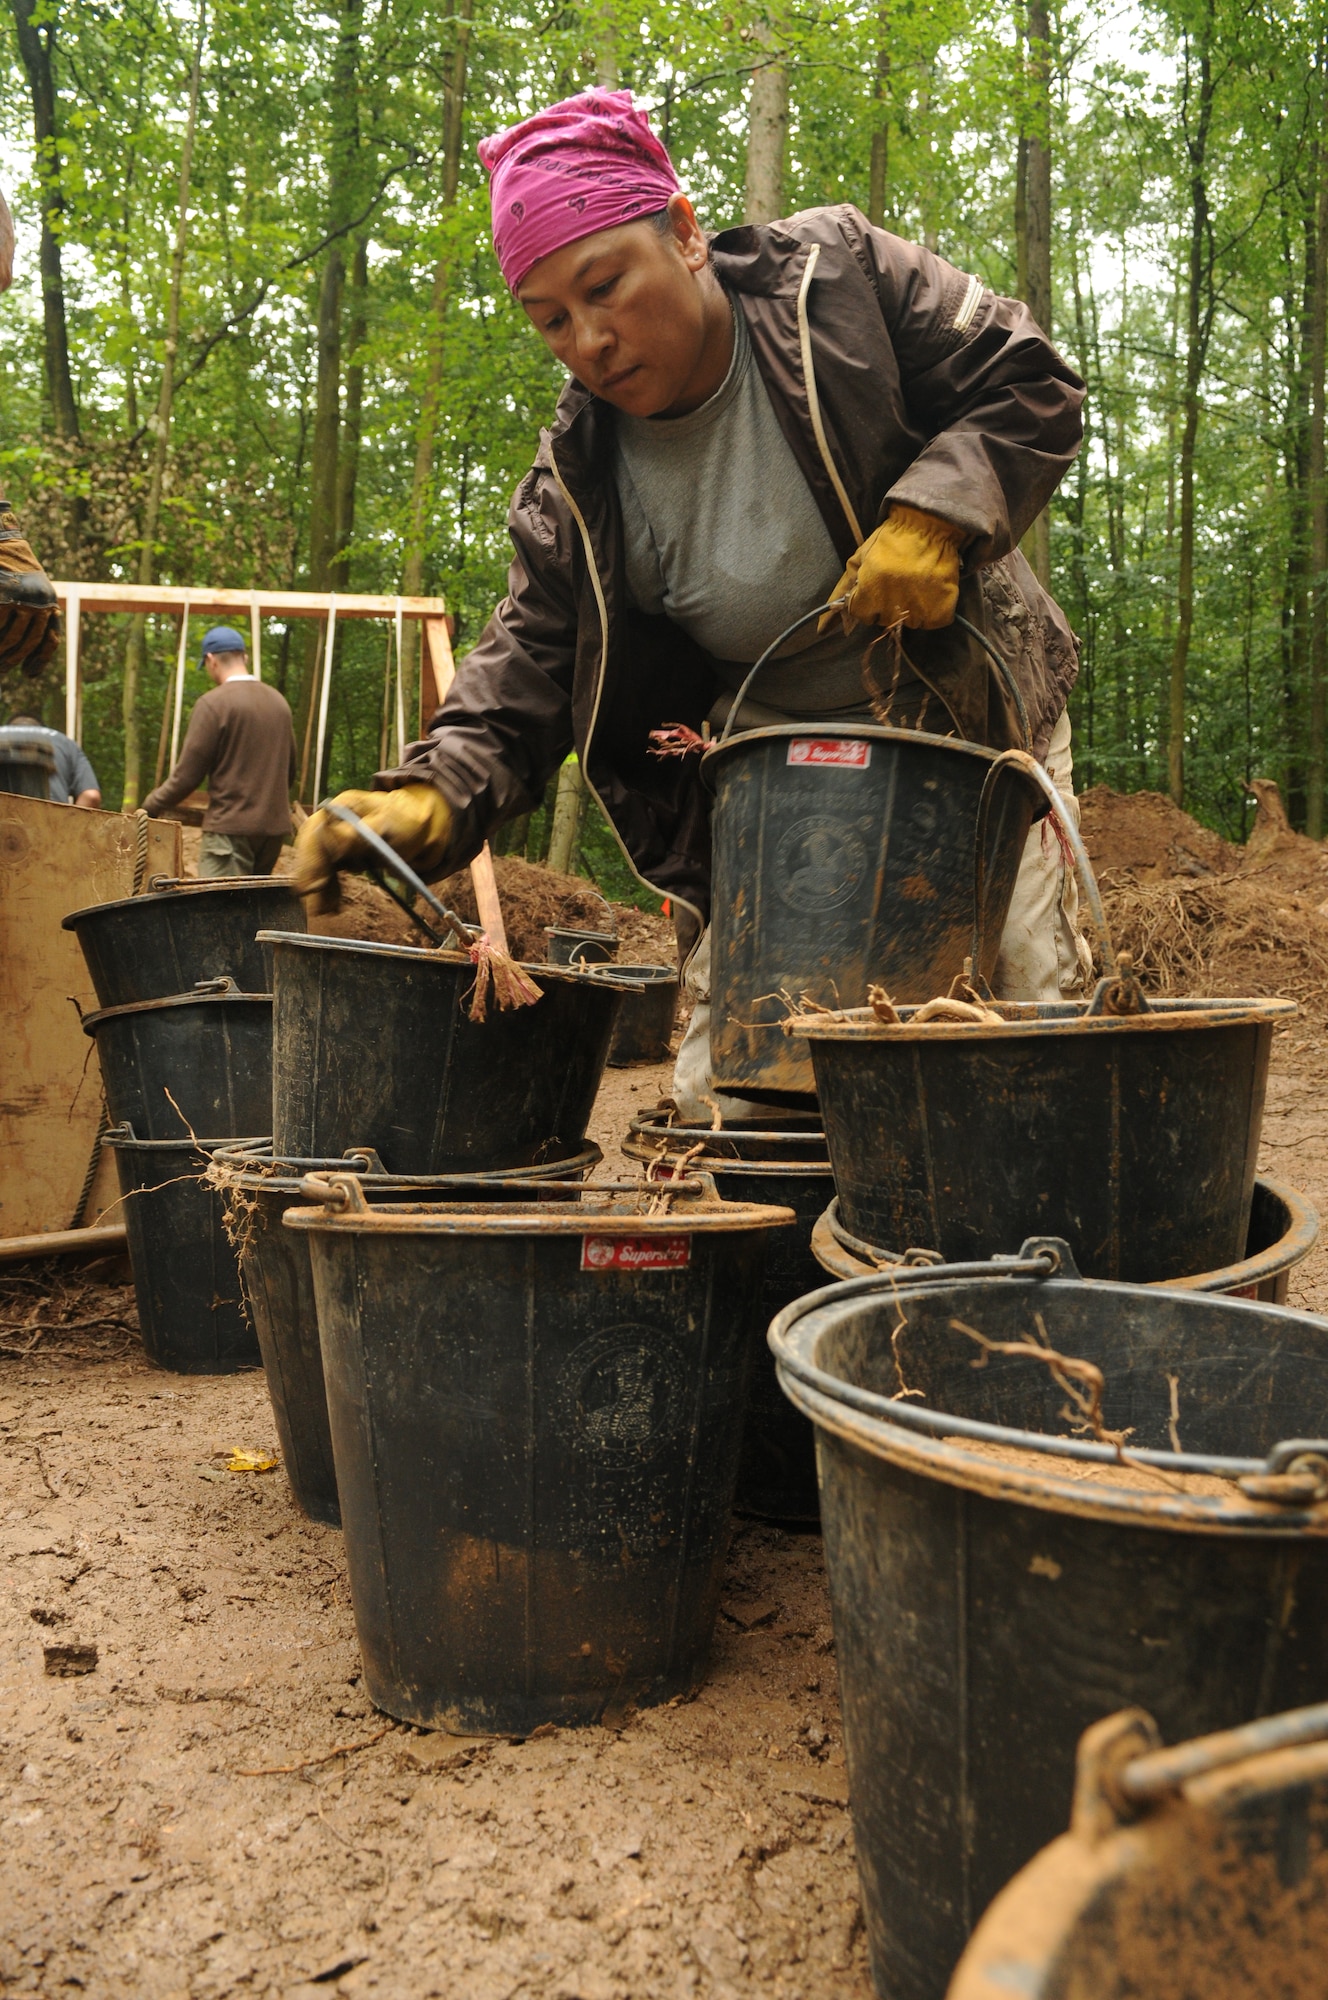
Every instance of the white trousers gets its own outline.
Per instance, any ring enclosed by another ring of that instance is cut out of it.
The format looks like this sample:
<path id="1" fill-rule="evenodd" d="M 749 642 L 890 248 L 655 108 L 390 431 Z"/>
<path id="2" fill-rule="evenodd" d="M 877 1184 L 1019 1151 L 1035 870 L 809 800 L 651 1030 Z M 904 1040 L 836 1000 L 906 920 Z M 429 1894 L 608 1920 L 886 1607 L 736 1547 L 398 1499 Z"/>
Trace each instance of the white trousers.
<path id="1" fill-rule="evenodd" d="M 1082 994 L 1091 975 L 1091 951 L 1077 928 L 1078 896 L 1075 875 L 1048 820 L 1042 820 L 1030 831 L 1021 862 L 993 976 L 993 991 L 1001 1000 L 1054 1001 Z M 743 1099 L 713 1093 L 710 1078 L 710 934 L 707 928 L 689 962 L 683 981 L 694 1007 L 675 1065 L 671 1092 L 684 1119 L 709 1119 L 716 1104 L 728 1121 L 736 1123 L 770 1109 Z M 1052 734 L 1044 764 L 1077 827 L 1078 807 L 1074 794 L 1071 727 L 1068 711 L 1063 712 Z"/>

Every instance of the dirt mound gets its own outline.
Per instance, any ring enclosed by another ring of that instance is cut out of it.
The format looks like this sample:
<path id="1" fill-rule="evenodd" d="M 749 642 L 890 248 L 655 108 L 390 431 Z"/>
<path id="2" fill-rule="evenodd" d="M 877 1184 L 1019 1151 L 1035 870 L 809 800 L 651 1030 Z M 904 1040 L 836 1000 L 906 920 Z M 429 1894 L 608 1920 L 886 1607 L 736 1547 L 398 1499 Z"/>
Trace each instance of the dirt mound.
<path id="1" fill-rule="evenodd" d="M 1196 821 L 1160 793 L 1145 791 L 1123 796 L 1100 784 L 1080 795 L 1081 830 L 1095 868 L 1102 872 L 1129 870 L 1140 880 L 1225 875 L 1236 869 L 1242 851 Z"/>
<path id="2" fill-rule="evenodd" d="M 1293 998 L 1316 1024 L 1328 1017 L 1328 847 L 1291 830 L 1275 783 L 1258 779 L 1250 786 L 1260 808 L 1249 842 L 1243 848 L 1225 842 L 1156 793 L 1117 795 L 1105 787 L 1094 787 L 1081 799 L 1083 833 L 1098 875 L 1116 949 L 1131 951 L 1147 991 L 1169 994 Z"/>

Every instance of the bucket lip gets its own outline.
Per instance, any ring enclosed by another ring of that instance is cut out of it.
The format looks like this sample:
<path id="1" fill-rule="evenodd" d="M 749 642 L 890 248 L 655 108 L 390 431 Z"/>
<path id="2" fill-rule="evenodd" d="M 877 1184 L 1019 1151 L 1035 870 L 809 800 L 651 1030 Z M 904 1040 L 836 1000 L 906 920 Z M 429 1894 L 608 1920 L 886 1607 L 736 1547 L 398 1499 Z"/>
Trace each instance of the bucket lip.
<path id="1" fill-rule="evenodd" d="M 1286 1214 L 1286 1227 L 1275 1243 L 1228 1266 L 1173 1279 L 1146 1281 L 1149 1290 L 1187 1291 L 1205 1294 L 1224 1293 L 1259 1284 L 1293 1267 L 1312 1251 L 1320 1232 L 1320 1218 L 1313 1204 L 1297 1189 L 1268 1175 L 1257 1174 L 1254 1181 L 1281 1203 Z M 831 1223 L 832 1201 L 813 1224 L 811 1235 L 812 1255 L 831 1278 L 841 1282 L 874 1275 L 871 1267 L 855 1258 L 851 1250 L 836 1238 Z M 1084 1283 L 1111 1282 L 1085 1277 Z M 714 1164 L 706 1162 L 708 1172 Z"/>
<path id="2" fill-rule="evenodd" d="M 1146 996 L 1149 1010 L 1139 1015 L 1088 1015 L 1089 1000 L 1050 1002 L 992 1002 L 992 1007 L 1022 1010 L 999 1023 L 936 1021 L 915 1025 L 910 1017 L 918 1010 L 914 1003 L 900 1006 L 901 1023 L 883 1023 L 870 1008 L 844 1010 L 838 1014 L 802 1016 L 781 1025 L 788 1035 L 811 1043 L 838 1042 L 923 1045 L 936 1043 L 1009 1041 L 1085 1034 L 1157 1032 L 1163 1028 L 1197 1030 L 1212 1026 L 1255 1025 L 1290 1019 L 1300 1011 L 1295 1000 L 1259 996 L 1227 997 Z"/>
<path id="3" fill-rule="evenodd" d="M 63 929 L 72 930 L 86 920 L 129 908 L 154 907 L 170 901 L 280 887 L 285 890 L 298 902 L 298 896 L 291 877 L 283 875 L 230 878 L 171 878 L 171 888 L 145 891 L 137 895 L 88 906 L 67 915 L 60 921 Z"/>
<path id="4" fill-rule="evenodd" d="M 286 1226 L 311 1232 L 466 1237 L 520 1236 L 644 1238 L 665 1239 L 696 1235 L 731 1234 L 749 1230 L 784 1227 L 797 1221 L 793 1210 L 784 1206 L 728 1202 L 690 1207 L 685 1204 L 664 1214 L 646 1215 L 598 1210 L 572 1202 L 380 1204 L 362 1214 L 323 1206 L 287 1209 L 282 1219 Z M 657 1197 L 662 1189 L 644 1185 L 641 1198 Z M 585 1192 L 593 1197 L 596 1184 L 587 1183 Z"/>
<path id="5" fill-rule="evenodd" d="M 586 927 L 559 925 L 547 925 L 542 928 L 546 936 L 563 938 L 567 937 L 597 942 L 606 941 L 619 942 L 620 934 L 616 928 L 612 930 L 593 929 Z"/>
<path id="6" fill-rule="evenodd" d="M 401 960 L 408 959 L 473 974 L 476 968 L 467 955 L 457 950 L 424 946 L 390 944 L 377 941 L 328 937 L 313 933 L 260 930 L 256 934 L 256 942 Z M 591 973 L 601 968 L 576 964 L 564 966 L 542 961 L 515 961 L 523 971 L 535 978 L 591 984 Z"/>
<path id="7" fill-rule="evenodd" d="M 723 1124 L 718 1131 L 706 1120 L 668 1120 L 657 1115 L 657 1111 L 635 1113 L 630 1123 L 632 1133 L 665 1132 L 686 1135 L 744 1138 L 777 1139 L 800 1143 L 824 1136 L 824 1122 L 819 1113 L 781 1111 L 782 1128 L 773 1120 L 752 1120 Z"/>
<path id="8" fill-rule="evenodd" d="M 219 1163 L 237 1174 L 236 1184 L 247 1192 L 272 1191 L 298 1194 L 301 1177 L 308 1172 L 354 1172 L 376 1191 L 386 1188 L 406 1190 L 485 1184 L 501 1180 L 537 1186 L 543 1181 L 589 1173 L 603 1161 L 603 1151 L 594 1141 L 585 1141 L 572 1152 L 539 1165 L 504 1169 L 474 1169 L 429 1176 L 410 1176 L 364 1171 L 354 1163 L 365 1160 L 366 1152 L 352 1148 L 340 1158 L 300 1159 L 287 1155 L 279 1160 L 271 1153 L 271 1139 L 224 1142 Z M 268 1165 L 293 1169 L 287 1173 L 264 1171 Z"/>
<path id="9" fill-rule="evenodd" d="M 791 1303 L 772 1322 L 767 1335 L 781 1387 L 792 1403 L 816 1425 L 877 1458 L 953 1487 L 1039 1510 L 1154 1529 L 1270 1536 L 1328 1535 L 1328 1500 L 1301 1507 L 1247 1497 L 1234 1482 L 1236 1476 L 1266 1472 L 1265 1460 L 1184 1453 L 1176 1465 L 1167 1452 L 1126 1449 L 1144 1471 L 1186 1471 L 1231 1477 L 1230 1498 L 1165 1485 L 1148 1489 L 1089 1482 L 1071 1470 L 1082 1462 L 1113 1463 L 1112 1448 L 1081 1439 L 1029 1432 L 951 1415 L 923 1404 L 895 1402 L 890 1414 L 863 1411 L 793 1374 L 790 1363 L 814 1367 L 816 1342 L 843 1316 L 875 1294 L 868 1279 L 827 1286 Z M 1265 1321 L 1271 1316 L 1292 1328 L 1326 1324 L 1318 1314 L 1220 1295 L 1181 1290 L 1171 1293 L 1171 1304 L 1183 1311 L 1203 1308 Z M 1064 1277 L 1029 1278 L 979 1274 L 973 1265 L 962 1281 L 1064 1290 L 1091 1284 L 1094 1292 L 1137 1302 L 1141 1286 Z M 963 1448 L 970 1442 L 997 1443 L 1045 1461 L 1047 1469 L 1000 1461 Z M 944 1277 L 908 1286 L 915 1297 L 954 1289 L 957 1280 Z M 889 1297 L 890 1273 L 879 1274 L 880 1296 Z"/>
<path id="10" fill-rule="evenodd" d="M 97 1027 L 113 1019 L 158 1010 L 196 1005 L 249 1003 L 259 1004 L 271 1010 L 273 999 L 272 993 L 250 993 L 236 989 L 231 991 L 190 992 L 98 1009 L 82 1015 L 81 1022 L 84 1033 L 92 1035 Z"/>

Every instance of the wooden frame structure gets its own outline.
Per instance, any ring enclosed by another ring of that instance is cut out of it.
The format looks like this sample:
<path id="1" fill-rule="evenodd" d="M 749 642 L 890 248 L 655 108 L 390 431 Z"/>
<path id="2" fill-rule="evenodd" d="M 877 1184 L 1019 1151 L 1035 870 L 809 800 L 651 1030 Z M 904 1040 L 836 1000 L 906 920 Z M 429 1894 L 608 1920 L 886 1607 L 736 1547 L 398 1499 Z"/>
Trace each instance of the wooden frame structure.
<path id="1" fill-rule="evenodd" d="M 194 616 L 248 619 L 252 671 L 262 679 L 262 619 L 320 619 L 326 627 L 309 721 L 317 727 L 312 796 L 316 800 L 323 770 L 336 625 L 340 619 L 378 619 L 393 623 L 396 643 L 395 730 L 398 758 L 406 743 L 402 640 L 405 621 L 418 622 L 422 629 L 417 734 L 445 693 L 455 671 L 451 645 L 452 621 L 441 598 L 134 585 L 126 582 L 88 583 L 57 581 L 53 584 L 65 622 L 65 733 L 82 743 L 82 613 L 179 615 L 180 635 L 171 702 L 170 762 L 178 758 L 188 651 L 189 619 Z"/>
<path id="2" fill-rule="evenodd" d="M 402 637 L 407 619 L 422 627 L 417 734 L 423 736 L 426 720 L 443 699 L 456 670 L 450 641 L 453 624 L 442 598 L 138 585 L 126 582 L 90 583 L 51 580 L 65 621 L 65 733 L 82 744 L 81 626 L 83 613 L 179 615 L 180 633 L 171 698 L 170 762 L 173 767 L 179 753 L 190 616 L 248 618 L 252 671 L 262 679 L 262 619 L 320 619 L 326 627 L 308 725 L 316 728 L 310 804 L 318 802 L 324 765 L 336 626 L 340 618 L 391 620 L 395 635 L 395 733 L 398 762 L 406 745 Z M 491 855 L 487 843 L 470 867 L 481 923 L 493 944 L 502 952 L 508 950 Z M 307 769 L 309 746 L 307 731 L 304 762 Z"/>

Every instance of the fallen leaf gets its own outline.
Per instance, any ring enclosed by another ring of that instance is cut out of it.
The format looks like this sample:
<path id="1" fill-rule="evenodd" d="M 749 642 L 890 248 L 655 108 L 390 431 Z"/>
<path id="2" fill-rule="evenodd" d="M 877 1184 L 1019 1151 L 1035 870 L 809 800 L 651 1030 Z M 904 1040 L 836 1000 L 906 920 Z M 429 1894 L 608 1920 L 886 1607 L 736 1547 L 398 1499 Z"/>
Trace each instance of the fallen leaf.
<path id="1" fill-rule="evenodd" d="M 274 1470 L 279 1462 L 275 1456 L 267 1452 L 247 1450 L 238 1447 L 232 1448 L 226 1466 L 227 1472 L 244 1472 L 265 1473 Z"/>

